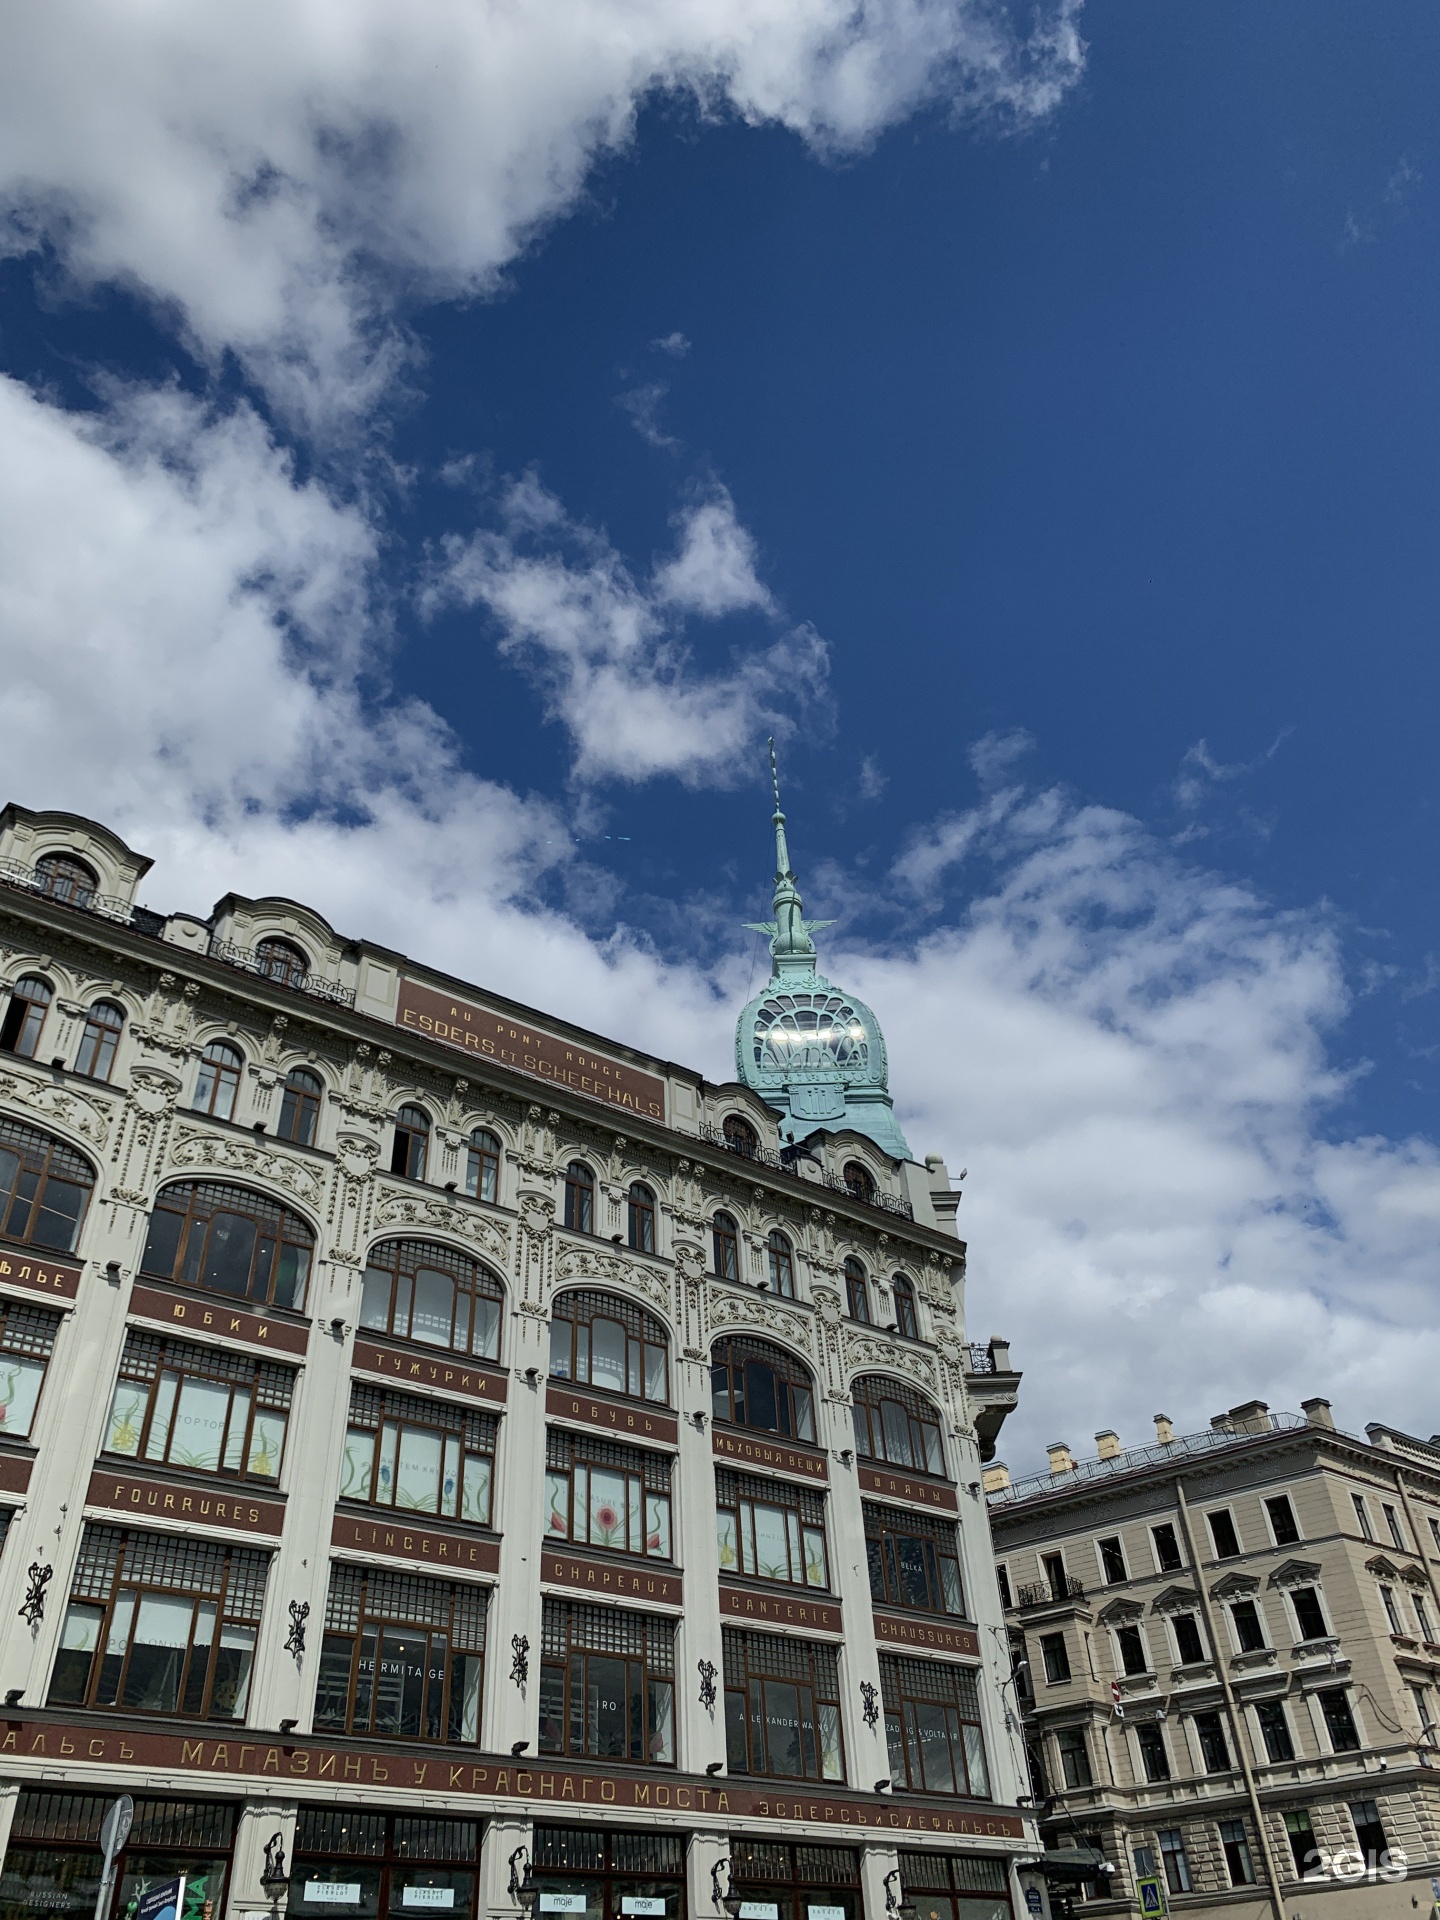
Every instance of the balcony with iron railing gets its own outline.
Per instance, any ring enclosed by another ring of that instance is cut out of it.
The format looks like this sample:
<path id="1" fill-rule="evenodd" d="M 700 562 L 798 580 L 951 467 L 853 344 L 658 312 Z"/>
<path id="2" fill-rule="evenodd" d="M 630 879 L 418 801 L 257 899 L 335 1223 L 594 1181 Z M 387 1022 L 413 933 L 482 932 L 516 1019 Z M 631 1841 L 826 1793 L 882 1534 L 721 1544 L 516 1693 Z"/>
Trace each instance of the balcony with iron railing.
<path id="1" fill-rule="evenodd" d="M 703 1123 L 698 1130 L 702 1139 L 744 1161 L 755 1162 L 777 1171 L 798 1175 L 800 1159 L 806 1157 L 797 1149 L 775 1150 L 729 1137 L 719 1128 Z M 908 1201 L 875 1190 L 863 1192 L 849 1186 L 838 1176 L 822 1168 L 815 1183 L 857 1202 L 910 1220 L 914 1219 L 913 1208 Z"/>
<path id="2" fill-rule="evenodd" d="M 1015 1607 L 1020 1610 L 1082 1602 L 1086 1599 L 1086 1590 L 1083 1584 L 1066 1574 L 1061 1574 L 1051 1581 L 1039 1585 L 1015 1587 Z"/>

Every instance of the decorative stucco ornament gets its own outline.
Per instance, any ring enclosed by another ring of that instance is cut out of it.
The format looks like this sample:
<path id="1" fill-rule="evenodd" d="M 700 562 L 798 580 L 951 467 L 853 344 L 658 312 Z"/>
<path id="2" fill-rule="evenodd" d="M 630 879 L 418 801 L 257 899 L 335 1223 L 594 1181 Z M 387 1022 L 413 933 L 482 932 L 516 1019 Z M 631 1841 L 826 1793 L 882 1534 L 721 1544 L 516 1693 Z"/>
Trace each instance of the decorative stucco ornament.
<path id="1" fill-rule="evenodd" d="M 773 971 L 768 987 L 741 1011 L 736 1030 L 737 1079 L 793 1123 L 781 1131 L 798 1139 L 818 1129 L 860 1131 L 896 1160 L 913 1158 L 893 1114 L 884 1039 L 875 1013 L 861 999 L 834 986 L 818 969 L 814 933 L 834 922 L 803 918 L 803 904 L 790 863 L 772 739 L 770 749 L 775 802 L 776 870 L 772 922 L 746 924 L 769 937 Z"/>

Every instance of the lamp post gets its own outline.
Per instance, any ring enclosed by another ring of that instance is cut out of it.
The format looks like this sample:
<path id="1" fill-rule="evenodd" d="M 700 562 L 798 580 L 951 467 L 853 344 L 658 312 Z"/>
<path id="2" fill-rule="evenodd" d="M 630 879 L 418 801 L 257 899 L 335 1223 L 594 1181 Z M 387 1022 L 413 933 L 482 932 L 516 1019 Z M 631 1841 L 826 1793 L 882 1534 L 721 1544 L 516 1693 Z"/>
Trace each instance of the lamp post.
<path id="1" fill-rule="evenodd" d="M 534 1908 L 538 1891 L 533 1881 L 528 1847 L 521 1845 L 509 1857 L 510 1876 L 508 1889 L 510 1896 L 527 1915 Z M 519 1873 L 518 1863 L 524 1860 L 523 1878 Z"/>
<path id="2" fill-rule="evenodd" d="M 728 1855 L 713 1864 L 711 1869 L 712 1899 L 716 1910 L 725 1914 L 729 1920 L 737 1920 L 742 1902 L 734 1887 L 732 1865 Z M 727 1877 L 727 1892 L 721 1895 L 719 1877 L 723 1867 Z"/>
<path id="3" fill-rule="evenodd" d="M 885 1875 L 883 1883 L 885 1894 L 887 1916 L 896 1916 L 900 1920 L 915 1920 L 917 1910 L 914 1902 L 905 1895 L 900 1872 L 898 1868 Z M 897 1884 L 892 1890 L 892 1882 Z"/>
<path id="4" fill-rule="evenodd" d="M 260 1879 L 261 1889 L 273 1907 L 278 1907 L 280 1897 L 287 1891 L 289 1882 L 286 1868 L 282 1834 L 277 1830 L 265 1844 L 264 1853 L 264 1864 Z"/>

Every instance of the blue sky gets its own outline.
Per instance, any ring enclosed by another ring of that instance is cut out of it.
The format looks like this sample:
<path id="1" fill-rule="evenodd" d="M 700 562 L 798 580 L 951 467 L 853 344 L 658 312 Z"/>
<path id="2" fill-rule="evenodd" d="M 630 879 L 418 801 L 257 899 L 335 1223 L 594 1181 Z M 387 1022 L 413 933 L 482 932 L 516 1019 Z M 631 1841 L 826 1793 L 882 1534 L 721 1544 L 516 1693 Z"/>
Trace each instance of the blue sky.
<path id="1" fill-rule="evenodd" d="M 231 885 L 310 898 L 339 923 L 719 1074 L 757 956 L 740 928 L 768 895 L 764 736 L 777 731 L 807 908 L 836 916 L 831 969 L 871 996 L 891 1038 L 894 1092 L 914 1147 L 966 1166 L 974 1335 L 1005 1331 L 1045 1399 L 1015 1423 L 1018 1468 L 1063 1416 L 1074 1444 L 1159 1391 L 1187 1424 L 1255 1392 L 1282 1406 L 1328 1390 L 1349 1426 L 1383 1415 L 1434 1426 L 1437 1023 L 1434 869 L 1437 169 L 1432 133 L 1440 22 L 1428 6 L 986 7 L 746 0 L 560 0 L 517 23 L 476 4 L 260 7 L 247 34 L 216 10 L 87 8 L 83 41 L 65 0 L 27 28 L 0 92 L 0 179 L 11 239 L 0 269 L 0 653 L 12 796 L 100 815 L 158 858 L 153 903 L 203 905 Z"/>

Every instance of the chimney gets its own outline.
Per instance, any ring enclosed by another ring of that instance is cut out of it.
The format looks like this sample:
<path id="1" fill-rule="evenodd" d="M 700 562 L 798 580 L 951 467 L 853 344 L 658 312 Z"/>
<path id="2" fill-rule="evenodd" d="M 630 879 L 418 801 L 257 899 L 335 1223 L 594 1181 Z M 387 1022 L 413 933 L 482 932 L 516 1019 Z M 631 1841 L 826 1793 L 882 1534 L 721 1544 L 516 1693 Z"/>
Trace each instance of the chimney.
<path id="1" fill-rule="evenodd" d="M 1112 1430 L 1103 1430 L 1095 1434 L 1097 1458 L 1103 1460 L 1115 1458 L 1121 1453 L 1121 1447 L 1118 1435 Z"/>
<path id="2" fill-rule="evenodd" d="M 1315 1397 L 1302 1401 L 1301 1406 L 1308 1423 L 1314 1426 L 1334 1431 L 1335 1425 L 1331 1410 L 1331 1403 L 1325 1398 Z"/>
<path id="3" fill-rule="evenodd" d="M 1046 1450 L 1049 1464 L 1049 1470 L 1053 1477 L 1075 1472 L 1075 1463 L 1072 1457 L 1067 1443 L 1061 1442 L 1048 1445 Z"/>
<path id="4" fill-rule="evenodd" d="M 993 1462 L 982 1469 L 982 1486 L 986 1494 L 997 1492 L 1009 1487 L 1011 1483 L 1010 1471 L 1004 1462 Z"/>
<path id="5" fill-rule="evenodd" d="M 1373 1446 L 1391 1451 L 1397 1451 L 1391 1430 L 1379 1423 L 1368 1423 L 1365 1430 L 1368 1439 Z"/>
<path id="6" fill-rule="evenodd" d="M 1175 1438 L 1171 1417 L 1162 1413 L 1157 1413 L 1153 1418 L 1156 1431 L 1157 1444 L 1166 1445 L 1174 1444 Z"/>
<path id="7" fill-rule="evenodd" d="M 1271 1425 L 1267 1403 L 1256 1399 L 1229 1409 L 1228 1422 L 1233 1431 L 1242 1432 L 1261 1433 L 1270 1431 Z"/>
<path id="8" fill-rule="evenodd" d="M 988 1348 L 996 1374 L 1011 1372 L 1010 1345 L 1008 1339 L 992 1335 L 988 1343 Z"/>

